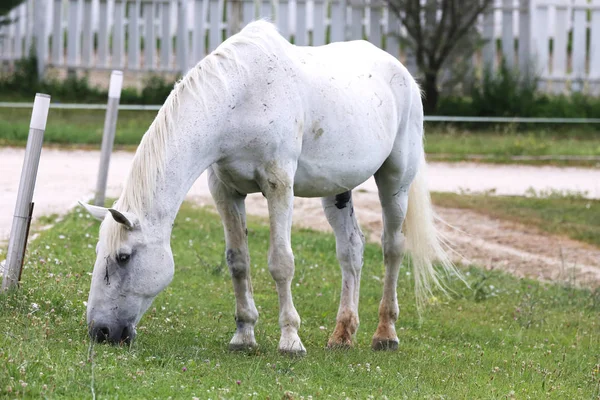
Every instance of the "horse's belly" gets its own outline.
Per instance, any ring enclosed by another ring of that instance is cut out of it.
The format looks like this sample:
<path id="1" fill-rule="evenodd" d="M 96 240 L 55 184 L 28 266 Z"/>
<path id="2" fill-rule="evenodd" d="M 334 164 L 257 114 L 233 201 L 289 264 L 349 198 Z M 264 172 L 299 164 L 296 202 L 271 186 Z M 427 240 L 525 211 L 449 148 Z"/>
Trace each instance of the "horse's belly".
<path id="1" fill-rule="evenodd" d="M 319 147 L 312 146 L 308 149 L 303 149 L 298 165 L 294 181 L 294 192 L 297 197 L 321 197 L 339 194 L 355 188 L 371 177 L 381 166 L 389 154 L 391 147 L 386 143 L 376 143 L 370 142 L 362 146 L 326 145 Z"/>

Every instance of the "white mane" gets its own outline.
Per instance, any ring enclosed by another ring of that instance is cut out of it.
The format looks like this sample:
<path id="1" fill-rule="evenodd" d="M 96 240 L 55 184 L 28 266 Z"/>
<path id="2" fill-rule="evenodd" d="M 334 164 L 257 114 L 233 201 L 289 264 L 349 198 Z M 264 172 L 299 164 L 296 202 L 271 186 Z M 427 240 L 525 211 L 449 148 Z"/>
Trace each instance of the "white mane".
<path id="1" fill-rule="evenodd" d="M 129 174 L 125 182 L 123 192 L 114 205 L 114 209 L 135 213 L 141 220 L 144 216 L 144 209 L 150 206 L 159 180 L 164 176 L 167 146 L 176 131 L 175 127 L 178 116 L 180 98 L 183 93 L 190 94 L 204 111 L 208 102 L 218 96 L 221 97 L 228 93 L 228 80 L 227 73 L 248 74 L 248 67 L 245 61 L 239 58 L 239 48 L 244 45 L 253 45 L 268 54 L 275 39 L 284 40 L 277 31 L 276 26 L 262 19 L 249 24 L 239 33 L 230 37 L 192 68 L 174 87 L 138 146 Z M 107 217 L 102 224 L 100 234 L 106 238 L 110 254 L 115 254 L 122 240 L 125 230 L 122 225 L 115 222 L 111 217 Z"/>

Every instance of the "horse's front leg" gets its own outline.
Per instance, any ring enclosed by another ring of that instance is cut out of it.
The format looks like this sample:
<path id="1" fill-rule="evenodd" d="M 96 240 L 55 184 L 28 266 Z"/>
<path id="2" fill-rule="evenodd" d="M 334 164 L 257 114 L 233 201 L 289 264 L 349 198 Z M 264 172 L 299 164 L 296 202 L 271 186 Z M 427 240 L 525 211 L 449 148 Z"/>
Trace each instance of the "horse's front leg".
<path id="1" fill-rule="evenodd" d="M 209 187 L 224 226 L 226 246 L 226 258 L 233 284 L 236 300 L 236 314 L 235 314 L 237 329 L 229 345 L 230 350 L 243 350 L 257 347 L 254 334 L 254 327 L 258 319 L 258 313 L 253 298 L 252 287 L 250 275 L 250 261 L 247 240 L 246 217 L 244 201 L 246 197 L 240 195 L 224 186 L 217 178 L 211 169 L 209 172 Z"/>
<path id="2" fill-rule="evenodd" d="M 269 270 L 276 284 L 279 301 L 279 321 L 281 332 L 279 347 L 279 352 L 295 355 L 303 355 L 307 352 L 298 335 L 298 331 L 300 324 L 300 317 L 294 306 L 291 291 L 291 286 L 295 268 L 293 252 L 291 246 L 291 235 L 293 204 L 293 180 L 294 172 L 293 168 L 283 168 L 276 166 L 266 171 L 261 187 L 267 199 L 270 223 L 270 245 L 268 259 Z"/>

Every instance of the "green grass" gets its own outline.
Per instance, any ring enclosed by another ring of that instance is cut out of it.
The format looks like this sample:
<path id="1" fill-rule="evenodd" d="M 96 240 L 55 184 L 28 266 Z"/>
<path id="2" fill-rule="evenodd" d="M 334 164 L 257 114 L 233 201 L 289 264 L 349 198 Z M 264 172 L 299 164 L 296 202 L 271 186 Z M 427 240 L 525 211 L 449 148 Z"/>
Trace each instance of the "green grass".
<path id="1" fill-rule="evenodd" d="M 96 345 L 92 361 L 88 357 L 85 311 L 98 224 L 76 210 L 30 244 L 21 290 L 4 296 L 0 302 L 0 398 L 91 398 L 92 368 L 97 398 L 265 398 L 306 399 L 311 398 L 472 398 L 590 398 L 600 396 L 600 337 L 599 333 L 600 295 L 588 291 L 518 279 L 501 273 L 471 269 L 467 272 L 474 291 L 458 287 L 453 299 L 441 299 L 425 313 L 421 324 L 415 310 L 412 278 L 403 267 L 398 288 L 401 315 L 397 325 L 400 342 L 399 352 L 371 352 L 370 339 L 376 327 L 383 272 L 380 247 L 367 244 L 361 289 L 361 323 L 355 350 L 330 352 L 323 347 L 334 325 L 339 295 L 340 274 L 335 257 L 335 243 L 332 235 L 297 229 L 292 238 L 297 263 L 294 284 L 295 303 L 303 320 L 300 334 L 309 353 L 304 359 L 291 359 L 276 353 L 279 336 L 276 289 L 265 265 L 269 230 L 263 220 L 254 219 L 248 224 L 255 298 L 261 315 L 256 331 L 259 350 L 253 353 L 230 353 L 226 347 L 235 329 L 233 292 L 224 262 L 223 232 L 220 221 L 214 213 L 185 204 L 176 221 L 171 241 L 176 263 L 175 280 L 158 298 L 140 323 L 137 340 L 130 349 Z"/>
<path id="2" fill-rule="evenodd" d="M 553 129 L 534 129 L 523 131 L 512 130 L 510 126 L 504 126 L 505 129 L 482 131 L 465 130 L 461 131 L 442 126 L 432 126 L 426 129 L 426 150 L 431 159 L 455 161 L 472 160 L 471 156 L 475 155 L 475 160 L 505 163 L 513 162 L 530 163 L 587 165 L 593 166 L 600 164 L 600 132 L 591 131 L 576 127 L 569 129 L 564 127 Z M 552 156 L 568 156 L 570 160 L 553 160 L 535 159 L 542 157 L 552 158 Z M 592 157 L 596 160 L 576 159 L 580 157 Z"/>
<path id="3" fill-rule="evenodd" d="M 431 159 L 452 160 L 467 160 L 473 155 L 484 156 L 482 161 L 495 162 L 536 162 L 510 159 L 515 156 L 569 156 L 600 157 L 600 132 L 579 127 L 569 130 L 565 127 L 555 130 L 533 128 L 523 132 L 515 132 L 510 125 L 494 130 L 460 130 L 447 126 L 432 123 L 426 126 L 426 149 Z M 44 143 L 62 146 L 99 147 L 102 139 L 105 112 L 101 110 L 62 110 L 50 109 Z M 156 115 L 156 111 L 120 111 L 118 121 L 115 143 L 118 147 L 134 149 Z M 31 114 L 29 109 L 0 109 L 0 145 L 25 146 Z M 599 160 L 563 161 L 542 160 L 537 162 L 584 165 L 597 165 Z"/>
<path id="4" fill-rule="evenodd" d="M 529 226 L 534 226 L 548 233 L 564 235 L 600 247 L 600 200 L 587 199 L 578 194 L 548 193 L 530 193 L 534 196 L 527 197 L 511 196 L 499 196 L 484 194 L 469 195 L 446 193 L 432 193 L 432 199 L 436 205 L 447 207 L 469 209 L 501 219 L 514 221 Z"/>

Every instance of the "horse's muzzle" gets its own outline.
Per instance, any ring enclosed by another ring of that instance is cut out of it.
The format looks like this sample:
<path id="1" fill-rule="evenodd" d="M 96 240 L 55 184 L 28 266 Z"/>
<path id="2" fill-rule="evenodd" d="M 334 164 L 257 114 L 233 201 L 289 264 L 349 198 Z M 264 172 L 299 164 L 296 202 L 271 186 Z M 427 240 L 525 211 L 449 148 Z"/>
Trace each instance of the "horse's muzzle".
<path id="1" fill-rule="evenodd" d="M 132 324 L 114 324 L 112 325 L 92 322 L 88 327 L 88 331 L 91 339 L 98 343 L 108 342 L 109 344 L 116 345 L 123 345 L 121 344 L 129 345 L 134 339 L 136 335 L 135 328 Z"/>

